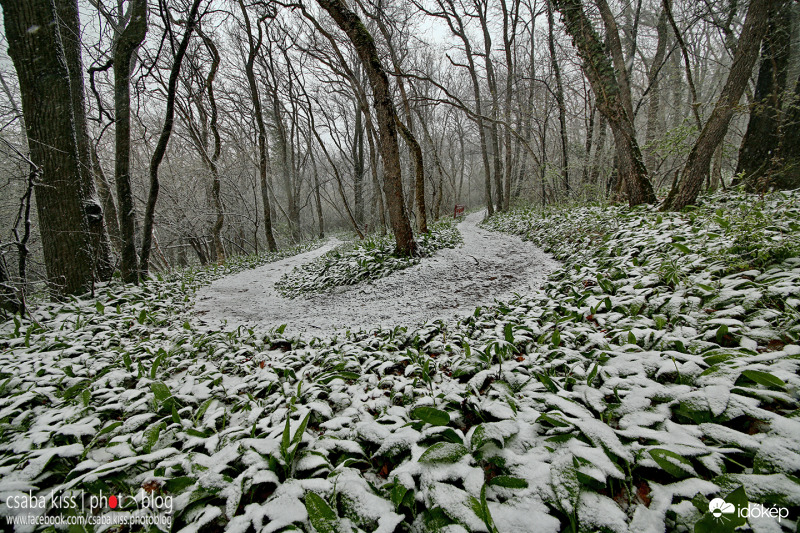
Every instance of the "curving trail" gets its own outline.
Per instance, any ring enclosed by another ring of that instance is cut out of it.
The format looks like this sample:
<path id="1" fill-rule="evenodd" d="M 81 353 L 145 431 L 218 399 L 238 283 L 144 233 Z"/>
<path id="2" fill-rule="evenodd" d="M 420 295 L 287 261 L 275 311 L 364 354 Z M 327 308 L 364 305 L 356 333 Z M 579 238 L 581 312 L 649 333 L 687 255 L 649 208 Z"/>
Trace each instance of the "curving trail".
<path id="1" fill-rule="evenodd" d="M 228 326 L 253 325 L 271 327 L 287 324 L 287 334 L 306 332 L 314 336 L 327 336 L 338 331 L 365 329 L 382 326 L 418 326 L 429 320 L 442 319 L 446 321 L 472 313 L 477 306 L 491 305 L 495 299 L 504 299 L 515 293 L 524 294 L 538 287 L 558 263 L 539 248 L 514 236 L 482 230 L 476 226 L 485 214 L 479 211 L 468 216 L 458 226 L 465 243 L 458 249 L 443 249 L 413 267 L 399 271 L 377 281 L 336 288 L 330 293 L 287 299 L 280 296 L 273 286 L 283 274 L 298 265 L 312 260 L 339 244 L 335 239 L 315 250 L 221 279 L 199 291 L 195 308 L 200 322 L 216 328 L 225 320 Z"/>

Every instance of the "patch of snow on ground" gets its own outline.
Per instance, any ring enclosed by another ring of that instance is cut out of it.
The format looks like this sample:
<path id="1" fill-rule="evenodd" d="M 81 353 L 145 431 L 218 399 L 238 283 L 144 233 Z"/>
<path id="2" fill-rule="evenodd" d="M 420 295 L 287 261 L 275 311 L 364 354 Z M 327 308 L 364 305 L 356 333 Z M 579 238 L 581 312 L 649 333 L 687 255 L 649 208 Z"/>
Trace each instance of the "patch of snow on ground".
<path id="1" fill-rule="evenodd" d="M 302 296 L 294 299 L 283 298 L 275 289 L 275 284 L 283 274 L 322 255 L 342 243 L 334 239 L 318 249 L 218 280 L 198 293 L 196 311 L 201 321 L 212 327 L 227 321 L 227 326 L 252 325 L 271 327 L 287 324 L 287 334 L 306 332 L 316 336 L 324 336 L 338 331 L 368 329 L 384 326 L 418 326 L 428 321 L 439 319 L 447 321 L 473 312 L 476 306 L 491 305 L 495 299 L 507 299 L 514 292 L 524 295 L 539 287 L 548 274 L 559 264 L 538 247 L 515 236 L 482 230 L 477 225 L 484 216 L 484 212 L 476 212 L 466 217 L 458 226 L 464 241 L 463 246 L 455 249 L 443 249 L 413 267 L 395 272 L 381 279 L 352 286 L 339 287 L 328 293 Z"/>

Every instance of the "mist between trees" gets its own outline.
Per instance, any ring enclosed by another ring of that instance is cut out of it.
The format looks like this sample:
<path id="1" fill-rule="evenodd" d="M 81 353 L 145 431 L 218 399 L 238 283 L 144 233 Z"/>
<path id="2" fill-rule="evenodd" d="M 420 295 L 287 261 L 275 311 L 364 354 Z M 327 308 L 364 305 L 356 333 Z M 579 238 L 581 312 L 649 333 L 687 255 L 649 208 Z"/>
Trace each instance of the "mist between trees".
<path id="1" fill-rule="evenodd" d="M 1 0 L 5 35 L 0 73 L 1 298 L 5 311 L 20 312 L 30 296 L 82 294 L 116 274 L 133 284 L 154 272 L 266 251 L 340 231 L 358 235 L 393 232 L 398 254 L 417 254 L 414 233 L 426 233 L 428 222 L 451 214 L 454 204 L 486 208 L 489 215 L 521 203 L 545 204 L 610 200 L 680 209 L 694 203 L 702 191 L 741 185 L 751 191 L 797 187 L 800 176 L 796 148 L 800 134 L 799 5 L 790 1 L 578 0 L 319 0 L 313 1 L 189 0 Z"/>

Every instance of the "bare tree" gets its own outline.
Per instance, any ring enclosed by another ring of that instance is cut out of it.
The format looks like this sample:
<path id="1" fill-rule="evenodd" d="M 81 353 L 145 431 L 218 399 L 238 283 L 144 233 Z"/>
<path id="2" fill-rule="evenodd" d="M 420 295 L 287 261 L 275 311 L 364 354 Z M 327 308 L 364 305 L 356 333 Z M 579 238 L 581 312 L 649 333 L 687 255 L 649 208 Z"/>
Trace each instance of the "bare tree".
<path id="1" fill-rule="evenodd" d="M 709 171 L 709 167 L 715 150 L 726 134 L 731 119 L 746 87 L 757 59 L 761 41 L 766 30 L 771 0 L 752 0 L 750 4 L 727 79 L 712 113 L 694 144 L 678 181 L 672 188 L 663 205 L 663 209 L 679 210 L 695 202 Z"/>
<path id="2" fill-rule="evenodd" d="M 122 243 L 120 268 L 123 280 L 129 283 L 138 283 L 139 275 L 139 267 L 135 240 L 136 214 L 130 173 L 131 143 L 130 81 L 133 57 L 145 37 L 148 25 L 148 8 L 146 0 L 132 0 L 126 20 L 122 21 L 124 27 L 118 28 L 113 50 L 115 126 L 115 178 L 119 208 L 118 216 Z"/>
<path id="3" fill-rule="evenodd" d="M 34 187 L 47 275 L 51 289 L 60 294 L 80 294 L 90 290 L 95 282 L 93 243 L 85 209 L 86 191 L 81 182 L 80 159 L 75 131 L 75 119 L 68 72 L 54 2 L 43 0 L 21 2 L 3 0 L 4 25 L 9 44 L 9 53 L 14 63 L 20 85 L 23 111 L 32 161 L 41 171 L 41 177 Z M 38 31 L 28 31 L 35 27 Z"/>
<path id="4" fill-rule="evenodd" d="M 170 137 L 173 129 L 175 101 L 178 79 L 182 61 L 188 47 L 190 38 L 198 21 L 198 12 L 202 0 L 193 0 L 187 19 L 183 35 L 174 57 L 168 84 L 165 116 L 160 135 L 151 159 L 149 168 L 150 186 L 147 202 L 143 227 L 142 243 L 139 261 L 140 276 L 146 276 L 148 272 L 153 239 L 153 227 L 155 216 L 155 209 L 159 191 L 158 171 L 165 154 Z M 164 23 L 169 23 L 167 18 Z"/>
<path id="5" fill-rule="evenodd" d="M 624 93 L 619 84 L 613 68 L 607 57 L 597 34 L 586 14 L 580 0 L 554 0 L 555 6 L 563 15 L 567 32 L 572 36 L 574 44 L 582 61 L 582 68 L 591 85 L 596 97 L 597 108 L 605 117 L 611 127 L 617 150 L 619 172 L 627 187 L 628 198 L 631 205 L 655 202 L 655 195 L 642 159 L 635 133 L 632 114 L 628 112 Z"/>
<path id="6" fill-rule="evenodd" d="M 357 52 L 370 82 L 380 135 L 380 146 L 384 172 L 383 185 L 388 204 L 390 218 L 398 252 L 402 254 L 415 254 L 417 248 L 403 201 L 399 148 L 396 131 L 396 114 L 389 87 L 388 77 L 381 63 L 374 40 L 356 14 L 340 0 L 317 0 L 320 6 L 328 12 L 337 24 L 347 35 Z"/>

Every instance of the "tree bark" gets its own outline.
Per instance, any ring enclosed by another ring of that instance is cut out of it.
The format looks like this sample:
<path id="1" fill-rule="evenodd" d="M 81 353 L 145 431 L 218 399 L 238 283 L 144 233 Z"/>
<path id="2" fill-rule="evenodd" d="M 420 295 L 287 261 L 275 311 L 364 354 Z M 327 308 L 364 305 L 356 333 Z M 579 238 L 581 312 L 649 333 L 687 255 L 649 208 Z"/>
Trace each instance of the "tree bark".
<path id="1" fill-rule="evenodd" d="M 426 208 L 425 201 L 425 179 L 423 155 L 420 145 L 413 133 L 397 116 L 398 127 L 409 148 L 411 159 L 413 164 L 415 187 L 415 199 L 417 230 L 421 233 L 428 233 Z"/>
<path id="2" fill-rule="evenodd" d="M 580 0 L 554 0 L 554 4 L 563 16 L 567 31 L 571 36 L 581 58 L 583 70 L 589 81 L 596 96 L 597 108 L 606 118 L 611 127 L 618 154 L 619 172 L 627 187 L 630 206 L 655 202 L 655 195 L 647 174 L 636 138 L 631 114 L 627 112 L 613 68 L 596 33 L 584 11 Z"/>
<path id="3" fill-rule="evenodd" d="M 666 12 L 662 9 L 656 26 L 657 34 L 657 42 L 655 54 L 647 73 L 649 88 L 649 99 L 647 113 L 647 121 L 645 155 L 645 165 L 652 173 L 657 166 L 656 161 L 656 150 L 650 144 L 660 137 L 662 131 L 660 119 L 661 105 L 660 71 L 666 55 L 667 29 Z"/>
<path id="4" fill-rule="evenodd" d="M 364 67 L 372 89 L 380 136 L 380 148 L 383 162 L 384 176 L 384 189 L 387 199 L 390 217 L 398 253 L 407 255 L 416 253 L 417 247 L 404 205 L 401 176 L 399 147 L 396 129 L 396 112 L 393 104 L 387 75 L 381 63 L 374 40 L 357 15 L 346 6 L 342 0 L 317 0 L 318 4 L 329 13 L 338 26 L 345 32 L 353 45 Z"/>
<path id="5" fill-rule="evenodd" d="M 218 112 L 213 85 L 220 62 L 220 56 L 216 46 L 208 36 L 199 32 L 204 44 L 211 54 L 212 62 L 206 82 L 206 89 L 211 110 L 210 121 L 210 127 L 213 138 L 214 150 L 207 162 L 212 175 L 212 197 L 216 214 L 216 219 L 212 227 L 212 236 L 216 253 L 216 260 L 220 263 L 226 259 L 221 234 L 224 223 L 224 210 L 221 197 L 221 181 L 217 163 L 221 153 L 221 142 L 218 125 Z"/>
<path id="6" fill-rule="evenodd" d="M 119 220 L 115 201 L 111 190 L 111 186 L 103 170 L 98 157 L 96 148 L 93 143 L 90 149 L 93 163 L 93 170 L 97 186 L 98 193 L 102 204 L 104 215 L 104 219 L 109 236 L 114 249 L 117 253 L 121 253 L 122 247 L 122 241 L 119 226 Z"/>
<path id="7" fill-rule="evenodd" d="M 745 183 L 747 188 L 752 191 L 758 188 L 757 184 L 769 171 L 780 142 L 780 127 L 782 116 L 782 104 L 787 83 L 787 72 L 791 41 L 791 3 L 785 0 L 774 1 L 770 11 L 768 27 L 762 45 L 760 63 L 748 125 L 740 147 L 735 184 Z"/>
<path id="8" fill-rule="evenodd" d="M 111 248 L 104 218 L 104 211 L 97 194 L 94 180 L 93 161 L 91 155 L 91 145 L 86 121 L 84 81 L 83 76 L 83 64 L 81 54 L 80 27 L 77 0 L 56 0 L 56 6 L 59 22 L 59 28 L 67 66 L 70 77 L 70 87 L 79 159 L 79 172 L 84 201 L 84 208 L 92 238 L 93 264 L 97 277 L 100 281 L 109 281 L 115 268 L 111 258 Z"/>
<path id="9" fill-rule="evenodd" d="M 146 276 L 149 269 L 149 263 L 152 244 L 155 209 L 159 191 L 159 185 L 158 170 L 166 151 L 173 127 L 175 99 L 179 74 L 183 58 L 187 50 L 190 38 L 197 23 L 197 16 L 201 0 L 194 0 L 189 11 L 183 36 L 176 52 L 168 83 L 165 117 L 161 132 L 150 162 L 149 174 L 150 178 L 150 189 L 147 202 L 143 227 L 142 245 L 139 261 L 140 276 Z"/>
<path id="10" fill-rule="evenodd" d="M 488 0 L 474 0 L 473 2 L 483 33 L 484 51 L 483 53 L 486 71 L 487 83 L 490 93 L 492 106 L 490 116 L 492 120 L 488 126 L 489 132 L 489 145 L 494 165 L 495 205 L 497 211 L 502 211 L 504 204 L 503 196 L 504 192 L 503 183 L 503 166 L 501 158 L 501 149 L 496 121 L 499 107 L 496 78 L 491 54 L 492 48 L 491 36 L 488 24 Z"/>
<path id="11" fill-rule="evenodd" d="M 42 170 L 40 180 L 34 187 L 45 263 L 49 285 L 55 294 L 80 294 L 91 290 L 94 281 L 92 239 L 86 215 L 84 189 L 81 185 L 80 167 L 69 74 L 58 28 L 55 4 L 50 0 L 29 0 L 24 2 L 1 0 L 6 36 L 9 43 L 9 53 L 16 69 L 21 91 L 23 112 L 32 162 Z"/>
<path id="12" fill-rule="evenodd" d="M 561 156 L 562 158 L 561 173 L 563 184 L 568 197 L 570 193 L 570 189 L 568 165 L 568 141 L 566 123 L 566 111 L 563 86 L 560 67 L 556 53 L 554 35 L 554 26 L 552 4 L 552 0 L 547 0 L 547 6 L 548 28 L 548 43 L 551 63 L 556 84 L 556 90 L 555 94 L 558 110 Z"/>
<path id="13" fill-rule="evenodd" d="M 673 187 L 663 205 L 663 210 L 679 210 L 695 202 L 702 186 L 708 175 L 710 163 L 718 144 L 723 140 L 736 107 L 747 85 L 759 53 L 760 44 L 766 30 L 771 0 L 751 0 L 729 74 L 720 96 L 709 119 L 703 128 L 690 153 L 679 180 Z"/>
<path id="14" fill-rule="evenodd" d="M 354 164 L 354 214 L 357 224 L 363 225 L 364 221 L 364 196 L 363 191 L 365 168 L 364 141 L 364 128 L 360 103 L 357 96 L 354 107 L 355 117 L 353 148 L 352 153 Z"/>
<path id="15" fill-rule="evenodd" d="M 277 252 L 277 245 L 273 233 L 268 181 L 267 138 L 259 92 L 254 73 L 254 62 L 262 43 L 262 31 L 259 21 L 258 26 L 259 36 L 256 42 L 253 38 L 253 33 L 249 17 L 243 0 L 239 0 L 246 28 L 249 48 L 245 69 L 251 95 L 251 99 L 258 132 L 259 170 L 261 193 L 264 215 L 264 228 L 268 250 L 272 252 Z"/>
<path id="16" fill-rule="evenodd" d="M 130 110 L 130 82 L 132 58 L 147 33 L 147 0 L 133 0 L 131 4 L 131 15 L 128 23 L 117 38 L 113 52 L 115 108 L 115 178 L 119 208 L 119 225 L 122 243 L 120 268 L 123 281 L 130 283 L 138 283 L 139 271 L 135 237 L 136 216 L 130 172 L 130 125 L 131 121 Z"/>

